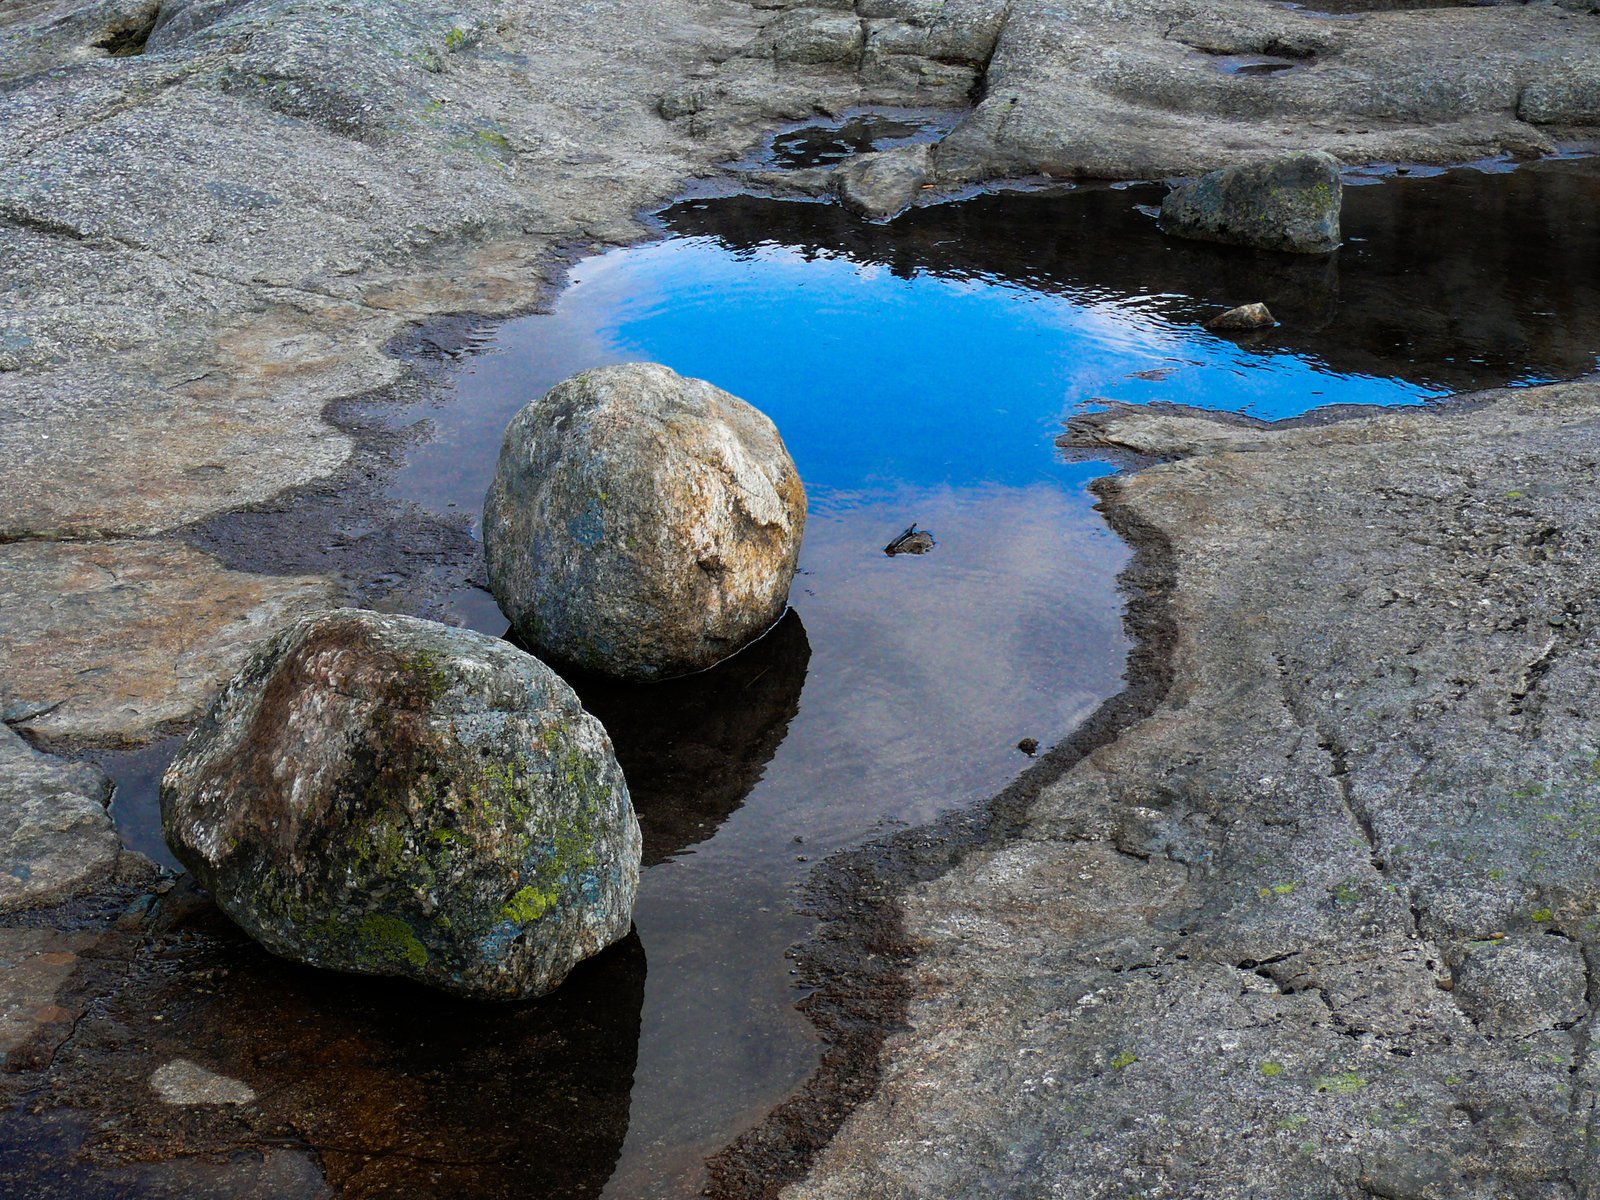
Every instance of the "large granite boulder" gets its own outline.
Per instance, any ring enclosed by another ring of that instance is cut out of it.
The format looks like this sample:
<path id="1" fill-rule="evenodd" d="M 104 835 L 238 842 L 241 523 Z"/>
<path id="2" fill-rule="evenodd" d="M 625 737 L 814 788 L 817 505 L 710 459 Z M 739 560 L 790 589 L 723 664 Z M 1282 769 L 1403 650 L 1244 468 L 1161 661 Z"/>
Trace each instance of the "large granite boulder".
<path id="1" fill-rule="evenodd" d="M 272 952 L 313 965 L 366 974 L 401 976 L 462 995 L 500 999 L 531 997 L 554 990 L 574 965 L 628 934 L 642 850 L 639 827 L 608 736 L 564 682 L 540 662 L 498 639 L 407 617 L 340 609 L 301 622 L 269 642 L 230 683 L 188 739 L 162 782 L 163 829 L 170 847 L 231 918 Z"/>
<path id="2" fill-rule="evenodd" d="M 1340 215 L 1343 191 L 1338 160 L 1323 152 L 1306 152 L 1214 171 L 1169 193 L 1161 208 L 1161 226 L 1169 235 L 1298 253 L 1319 254 L 1335 251 L 1340 243 Z"/>
<path id="3" fill-rule="evenodd" d="M 491 589 L 524 643 L 563 663 L 614 676 L 651 679 L 687 674 L 725 659 L 771 627 L 784 612 L 802 538 L 807 503 L 800 478 L 771 420 L 721 389 L 654 364 L 629 364 L 588 371 L 568 379 L 518 413 L 509 425 L 484 511 L 483 536 Z"/>

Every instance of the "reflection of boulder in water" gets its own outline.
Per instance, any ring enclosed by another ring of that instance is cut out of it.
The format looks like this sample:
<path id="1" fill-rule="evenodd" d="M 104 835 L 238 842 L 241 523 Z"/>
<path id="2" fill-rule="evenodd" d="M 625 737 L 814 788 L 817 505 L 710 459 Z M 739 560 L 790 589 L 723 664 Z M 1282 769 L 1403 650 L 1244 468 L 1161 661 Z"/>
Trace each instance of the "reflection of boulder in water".
<path id="1" fill-rule="evenodd" d="M 40 1093 L 48 1104 L 35 1118 L 13 1113 L 5 1140 L 38 1140 L 29 1124 L 57 1140 L 57 1158 L 39 1165 L 41 1195 L 152 1197 L 183 1194 L 201 1162 L 214 1163 L 205 1195 L 247 1196 L 266 1184 L 261 1163 L 310 1151 L 320 1163 L 327 1188 L 310 1178 L 304 1191 L 275 1183 L 271 1194 L 355 1197 L 591 1197 L 599 1194 L 617 1161 L 627 1128 L 645 982 L 645 955 L 636 933 L 574 970 L 560 990 L 543 1000 L 507 1005 L 461 1002 L 405 983 L 351 977 L 293 966 L 258 949 L 207 904 L 177 932 L 162 935 L 136 963 L 128 985 L 89 1015 L 57 1058 Z M 151 1075 L 177 1058 L 247 1084 L 258 1096 L 251 1105 L 169 1106 L 150 1087 Z M 67 1124 L 90 1131 L 71 1160 L 57 1130 Z"/>
<path id="2" fill-rule="evenodd" d="M 1398 376 L 1460 390 L 1501 385 L 1530 376 L 1569 377 L 1593 371 L 1600 332 L 1600 163 L 1591 160 L 1529 164 L 1505 175 L 1466 170 L 1346 189 L 1342 220 L 1345 244 L 1338 253 L 1319 260 L 1162 238 L 1151 215 L 1167 191 L 1163 186 L 1085 187 L 1067 195 L 999 194 L 911 210 L 889 226 L 865 225 L 833 205 L 790 203 L 747 197 L 683 203 L 666 211 L 667 226 L 675 233 L 715 237 L 737 252 L 775 243 L 885 266 L 904 278 L 921 272 L 961 278 L 998 278 L 1048 292 L 1073 292 L 1094 305 L 1137 297 L 1142 309 L 1194 324 L 1245 300 L 1266 302 L 1282 325 L 1249 346 L 1251 350 L 1309 355 L 1340 372 Z"/>
<path id="3" fill-rule="evenodd" d="M 742 803 L 761 778 L 798 709 L 810 657 L 809 641 L 799 615 L 791 609 L 769 633 L 734 657 L 703 673 L 664 682 L 639 683 L 580 677 L 569 679 L 587 710 L 601 720 L 611 737 L 643 831 L 645 865 L 656 864 L 709 837 Z"/>

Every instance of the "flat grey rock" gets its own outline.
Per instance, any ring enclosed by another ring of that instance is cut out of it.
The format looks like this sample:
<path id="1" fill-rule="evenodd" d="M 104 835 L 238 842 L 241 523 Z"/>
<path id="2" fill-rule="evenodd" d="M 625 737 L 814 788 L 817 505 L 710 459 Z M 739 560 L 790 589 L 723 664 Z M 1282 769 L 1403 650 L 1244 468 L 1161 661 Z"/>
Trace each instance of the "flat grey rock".
<path id="1" fill-rule="evenodd" d="M 113 878 L 123 849 L 106 809 L 112 790 L 111 780 L 92 764 L 69 762 L 35 750 L 8 726 L 0 725 L 0 913 L 54 904 L 89 892 Z"/>

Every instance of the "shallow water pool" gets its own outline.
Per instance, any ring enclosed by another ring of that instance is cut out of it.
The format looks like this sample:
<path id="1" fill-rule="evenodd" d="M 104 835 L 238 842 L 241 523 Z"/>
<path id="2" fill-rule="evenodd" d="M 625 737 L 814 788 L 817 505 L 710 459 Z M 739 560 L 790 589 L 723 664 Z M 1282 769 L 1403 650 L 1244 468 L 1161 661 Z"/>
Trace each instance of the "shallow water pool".
<path id="1" fill-rule="evenodd" d="M 226 1060 L 230 1022 L 272 1023 L 274 1003 L 307 1039 L 365 1039 L 388 1048 L 347 1101 L 362 1130 L 396 1120 L 372 1095 L 423 1070 L 455 1098 L 374 1154 L 397 1167 L 410 1145 L 462 1140 L 466 1113 L 549 1077 L 565 1090 L 533 1095 L 501 1121 L 552 1152 L 452 1167 L 414 1152 L 433 1184 L 460 1195 L 654 1195 L 698 1192 L 703 1157 L 758 1120 L 815 1066 L 818 1047 L 799 1013 L 785 949 L 808 932 L 793 903 L 815 860 L 890 828 L 924 822 L 993 794 L 1025 766 L 1018 739 L 1058 740 L 1120 688 L 1126 647 L 1116 581 L 1129 552 L 1103 525 L 1086 487 L 1107 465 L 1065 459 L 1053 444 L 1069 414 L 1108 401 L 1185 403 L 1277 420 L 1330 404 L 1418 404 L 1457 390 L 1569 377 L 1594 369 L 1600 338 L 1600 171 L 1587 161 L 1391 178 L 1347 191 L 1344 249 L 1326 260 L 1267 255 L 1164 238 L 1150 215 L 1161 187 L 1093 187 L 1049 195 L 991 195 L 911 212 L 889 227 L 865 224 L 828 205 L 739 198 L 685 202 L 660 213 L 661 239 L 580 262 L 551 312 L 507 323 L 461 365 L 446 396 L 409 414 L 427 433 L 392 484 L 395 499 L 436 511 L 477 513 L 510 415 L 567 374 L 608 362 L 651 359 L 718 384 L 765 410 L 777 423 L 806 482 L 812 508 L 790 617 L 757 646 L 704 676 L 657 686 L 577 683 L 616 740 L 647 838 L 636 937 L 519 1018 L 449 1008 L 452 1038 L 500 1038 L 513 1048 L 454 1077 L 390 1030 L 372 984 L 313 978 L 215 934 L 235 983 L 167 1029 L 175 1047 L 200 1039 Z M 1280 318 L 1278 329 L 1227 339 L 1199 327 L 1220 309 L 1260 299 Z M 458 619 L 498 635 L 506 626 L 484 592 L 461 593 Z M 239 1059 L 238 1074 L 279 1072 L 285 1097 L 312 1093 L 299 1066 Z M 928 555 L 886 557 L 883 546 L 914 521 L 937 539 Z M 119 796 L 119 822 L 148 840 L 150 800 Z M 338 1191 L 365 1195 L 355 1169 L 336 1176 Z M 423 1187 L 402 1171 L 386 1187 Z"/>

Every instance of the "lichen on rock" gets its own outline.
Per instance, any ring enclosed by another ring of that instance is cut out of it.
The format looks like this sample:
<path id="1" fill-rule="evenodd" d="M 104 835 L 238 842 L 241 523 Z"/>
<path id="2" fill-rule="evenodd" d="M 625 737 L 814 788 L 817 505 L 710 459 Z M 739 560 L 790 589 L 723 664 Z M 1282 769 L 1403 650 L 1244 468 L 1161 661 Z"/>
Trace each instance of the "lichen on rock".
<path id="1" fill-rule="evenodd" d="M 341 610 L 303 621 L 270 642 L 230 684 L 187 741 L 162 783 L 162 826 L 174 852 L 233 920 L 273 952 L 314 965 L 367 974 L 401 976 L 468 996 L 510 1000 L 555 989 L 572 967 L 628 933 L 640 862 L 639 827 L 608 737 L 564 682 L 539 661 L 496 639 L 411 618 Z"/>
<path id="2" fill-rule="evenodd" d="M 1161 205 L 1162 229 L 1175 236 L 1297 253 L 1320 254 L 1336 250 L 1340 243 L 1340 213 L 1343 193 L 1339 162 L 1327 153 L 1309 152 L 1226 168 L 1174 189 Z"/>

